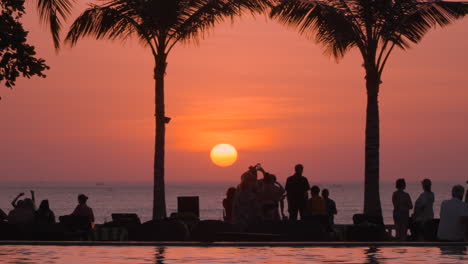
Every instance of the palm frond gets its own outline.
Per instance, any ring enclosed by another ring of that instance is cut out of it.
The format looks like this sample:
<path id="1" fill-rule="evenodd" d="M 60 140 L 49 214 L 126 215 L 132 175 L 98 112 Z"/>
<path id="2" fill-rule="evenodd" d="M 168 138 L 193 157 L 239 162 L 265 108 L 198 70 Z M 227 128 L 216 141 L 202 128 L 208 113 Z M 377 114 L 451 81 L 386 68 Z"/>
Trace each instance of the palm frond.
<path id="1" fill-rule="evenodd" d="M 362 46 L 361 43 L 366 40 L 361 39 L 362 33 L 360 28 L 354 22 L 354 15 L 346 10 L 337 6 L 342 4 L 341 1 L 312 1 L 290 0 L 283 0 L 280 4 L 274 7 L 271 12 L 270 16 L 275 19 L 284 24 L 292 27 L 298 29 L 300 33 L 310 37 L 315 35 L 315 40 L 326 48 L 326 52 L 337 58 L 341 58 L 346 52 L 346 51 L 354 46 Z"/>
<path id="2" fill-rule="evenodd" d="M 203 37 L 205 32 L 216 24 L 223 21 L 227 18 L 233 18 L 240 15 L 245 11 L 253 13 L 259 13 L 264 11 L 273 5 L 273 0 L 186 0 L 178 15 L 178 21 L 172 25 L 170 34 L 172 39 L 176 41 L 181 41 L 185 42 L 190 41 L 196 41 Z"/>
<path id="3" fill-rule="evenodd" d="M 428 1 L 405 0 L 395 1 L 395 3 L 389 11 L 385 20 L 385 24 L 382 28 L 381 35 L 384 40 L 390 40 L 401 48 L 404 49 L 411 47 L 411 43 L 418 43 L 430 29 L 439 26 L 446 26 L 465 16 L 468 12 L 468 6 L 467 2 Z"/>
<path id="4" fill-rule="evenodd" d="M 73 0 L 37 0 L 37 8 L 39 13 L 40 21 L 48 25 L 50 29 L 52 36 L 55 48 L 58 50 L 60 47 L 60 32 L 62 27 L 62 23 L 69 16 L 71 12 L 72 4 Z"/>
<path id="5" fill-rule="evenodd" d="M 112 6 L 110 5 L 100 6 L 96 5 L 92 5 L 87 9 L 73 22 L 67 35 L 65 41 L 75 45 L 79 39 L 87 36 L 91 36 L 97 39 L 101 39 L 105 38 L 110 39 L 126 39 L 131 35 L 136 33 L 138 35 L 144 34 L 138 24 L 131 17 L 127 16 Z"/>

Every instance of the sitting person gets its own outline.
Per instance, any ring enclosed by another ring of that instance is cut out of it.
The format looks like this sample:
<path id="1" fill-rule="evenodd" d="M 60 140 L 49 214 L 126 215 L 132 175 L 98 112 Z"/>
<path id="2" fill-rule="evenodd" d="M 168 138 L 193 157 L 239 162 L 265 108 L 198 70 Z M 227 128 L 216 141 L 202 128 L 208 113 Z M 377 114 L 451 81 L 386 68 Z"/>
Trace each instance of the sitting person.
<path id="1" fill-rule="evenodd" d="M 224 221 L 229 222 L 227 223 L 232 223 L 232 213 L 234 200 L 236 193 L 236 188 L 232 187 L 231 187 L 227 190 L 226 197 L 223 201 L 224 215 L 223 214 Z"/>
<path id="2" fill-rule="evenodd" d="M 11 203 L 12 207 L 15 208 L 19 207 L 23 201 L 24 200 L 19 200 L 20 197 L 24 196 L 24 193 L 19 193 L 13 200 Z"/>
<path id="3" fill-rule="evenodd" d="M 55 223 L 55 217 L 54 212 L 50 209 L 48 200 L 43 200 L 40 205 L 38 210 L 35 213 L 35 222 L 39 224 L 51 224 Z"/>
<path id="4" fill-rule="evenodd" d="M 34 222 L 34 212 L 35 214 L 34 205 L 32 199 L 27 198 L 22 201 L 22 202 L 17 204 L 15 208 L 9 212 L 7 219 L 8 222 L 12 224 L 26 225 L 33 224 Z"/>
<path id="5" fill-rule="evenodd" d="M 462 201 L 464 192 L 464 188 L 460 185 L 457 185 L 452 188 L 452 199 L 443 201 L 440 208 L 440 221 L 438 230 L 437 235 L 438 239 L 445 241 L 463 241 L 464 239 L 466 229 L 468 222 L 468 205 Z"/>
<path id="6" fill-rule="evenodd" d="M 338 214 L 337 213 L 337 210 L 335 201 L 329 198 L 329 190 L 327 189 L 323 189 L 322 192 L 322 196 L 325 201 L 326 206 L 326 210 L 328 217 L 330 226 L 334 225 L 334 215 Z"/>
<path id="7" fill-rule="evenodd" d="M 258 169 L 263 172 L 264 178 L 258 181 L 258 198 L 260 205 L 261 211 L 262 221 L 268 222 L 275 221 L 280 221 L 279 208 L 280 203 L 283 201 L 285 191 L 283 187 L 277 182 L 276 177 L 272 174 L 265 172 L 263 168 Z M 282 217 L 284 217 L 284 213 L 285 212 L 281 211 Z"/>
<path id="8" fill-rule="evenodd" d="M 94 222 L 95 221 L 93 211 L 87 204 L 88 197 L 86 195 L 82 194 L 81 193 L 78 197 L 78 203 L 79 203 L 71 215 L 74 216 L 86 218 L 91 224 L 92 226 Z"/>
<path id="9" fill-rule="evenodd" d="M 326 205 L 325 200 L 319 195 L 320 193 L 320 188 L 315 185 L 310 189 L 311 197 L 307 202 L 306 209 L 306 213 L 308 217 L 309 218 L 313 218 L 319 216 L 327 216 Z"/>
<path id="10" fill-rule="evenodd" d="M 23 200 L 17 200 L 21 197 L 24 196 L 24 193 L 19 193 L 14 199 L 11 203 L 11 204 L 13 207 L 14 208 L 21 207 Z M 31 199 L 29 200 L 32 200 L 34 209 L 35 209 L 35 192 L 32 190 L 30 191 L 31 195 Z M 26 199 L 28 199 L 27 197 Z"/>

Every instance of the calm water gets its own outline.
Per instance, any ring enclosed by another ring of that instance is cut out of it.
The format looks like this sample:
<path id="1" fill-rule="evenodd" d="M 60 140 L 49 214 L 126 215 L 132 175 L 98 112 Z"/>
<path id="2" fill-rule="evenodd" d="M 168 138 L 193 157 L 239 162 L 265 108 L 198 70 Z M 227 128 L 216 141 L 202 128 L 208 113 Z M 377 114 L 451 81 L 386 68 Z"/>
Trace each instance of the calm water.
<path id="1" fill-rule="evenodd" d="M 0 187 L 0 208 L 7 212 L 11 209 L 10 201 L 20 192 L 25 192 L 29 197 L 29 189 L 35 189 L 38 203 L 42 199 L 49 199 L 51 206 L 57 216 L 71 213 L 76 205 L 76 196 L 80 193 L 84 193 L 90 197 L 88 203 L 93 208 L 98 223 L 111 220 L 111 213 L 137 213 L 143 221 L 149 220 L 151 216 L 152 204 L 152 183 L 105 183 L 99 186 L 94 183 L 64 184 L 52 183 L 3 183 Z M 221 202 L 228 187 L 236 185 L 232 183 L 168 183 L 167 188 L 167 204 L 169 213 L 177 210 L 177 196 L 188 196 L 195 195 L 200 197 L 201 219 L 222 219 L 222 207 Z M 356 183 L 348 183 L 346 184 L 318 184 L 321 188 L 325 187 L 330 189 L 332 199 L 336 201 L 338 209 L 338 214 L 336 218 L 336 223 L 351 223 L 353 214 L 362 212 L 363 200 L 363 185 Z M 391 196 L 394 189 L 393 183 L 381 183 L 381 194 L 385 223 L 393 223 L 391 216 L 392 209 Z M 436 197 L 435 212 L 438 218 L 440 202 L 450 197 L 451 186 L 458 183 L 434 183 L 433 187 Z M 421 192 L 420 183 L 408 183 L 407 190 L 414 201 Z"/>
<path id="2" fill-rule="evenodd" d="M 447 248 L 429 247 L 415 247 L 401 248 L 397 247 L 377 248 L 328 248 L 324 247 L 308 248 L 261 247 L 253 248 L 217 247 L 97 247 L 87 247 L 19 246 L 0 246 L 0 263 L 31 264 L 66 264 L 157 264 L 174 264 L 178 263 L 189 264 L 226 263 L 261 263 L 276 264 L 311 263 L 348 263 L 371 264 L 389 264 L 436 263 L 451 264 L 468 262 L 468 258 L 465 247 L 458 248 L 454 247 Z"/>

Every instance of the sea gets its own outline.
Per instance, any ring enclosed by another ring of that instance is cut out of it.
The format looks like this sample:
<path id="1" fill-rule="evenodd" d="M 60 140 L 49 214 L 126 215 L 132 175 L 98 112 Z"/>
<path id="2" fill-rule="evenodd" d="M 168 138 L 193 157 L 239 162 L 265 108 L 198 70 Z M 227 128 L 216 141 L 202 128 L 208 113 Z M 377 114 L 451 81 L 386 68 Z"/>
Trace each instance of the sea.
<path id="1" fill-rule="evenodd" d="M 24 192 L 26 197 L 30 197 L 30 190 L 35 190 L 37 206 L 44 199 L 48 199 L 51 207 L 57 217 L 71 213 L 77 204 L 77 195 L 83 193 L 89 197 L 88 204 L 93 209 L 97 224 L 111 221 L 111 213 L 136 213 L 140 218 L 142 222 L 150 220 L 152 215 L 153 191 L 153 186 L 151 182 L 141 182 L 137 183 L 125 182 L 98 182 L 62 183 L 40 182 L 33 183 L 17 182 L 10 182 L 0 184 L 0 208 L 7 213 L 12 209 L 11 202 L 19 192 Z M 166 200 L 168 215 L 177 211 L 177 196 L 198 196 L 200 203 L 200 219 L 223 219 L 223 212 L 222 201 L 228 188 L 238 183 L 226 182 L 168 182 L 166 186 Z M 330 190 L 330 197 L 336 202 L 338 213 L 335 219 L 336 224 L 352 224 L 352 215 L 363 212 L 363 183 L 312 183 Z M 391 199 L 394 189 L 394 183 L 388 182 L 382 182 L 380 191 L 384 220 L 386 224 L 393 224 Z M 433 189 L 436 199 L 434 206 L 435 218 L 439 217 L 440 205 L 443 200 L 450 199 L 452 186 L 456 184 L 467 185 L 462 182 L 433 182 Z M 420 182 L 408 182 L 406 190 L 414 202 L 422 191 Z M 287 215 L 287 204 L 285 211 Z"/>

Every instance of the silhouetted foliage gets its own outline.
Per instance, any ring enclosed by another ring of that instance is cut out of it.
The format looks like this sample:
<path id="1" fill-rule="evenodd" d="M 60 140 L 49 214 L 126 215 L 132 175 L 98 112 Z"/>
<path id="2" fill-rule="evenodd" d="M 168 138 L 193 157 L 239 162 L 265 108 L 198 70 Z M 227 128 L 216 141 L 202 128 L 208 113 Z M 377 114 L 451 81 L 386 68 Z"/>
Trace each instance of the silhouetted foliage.
<path id="1" fill-rule="evenodd" d="M 418 43 L 429 30 L 436 26 L 445 26 L 464 16 L 468 10 L 468 4 L 463 2 L 405 0 L 296 0 L 281 0 L 277 6 L 272 10 L 271 15 L 282 23 L 298 29 L 300 33 L 309 36 L 314 36 L 317 42 L 323 45 L 328 53 L 339 59 L 350 49 L 356 47 L 362 55 L 364 68 L 366 72 L 367 108 L 365 154 L 365 190 L 364 213 L 373 217 L 382 218 L 379 190 L 379 159 L 380 137 L 378 101 L 378 96 L 382 73 L 389 57 L 395 46 L 405 50 L 412 44 Z"/>
<path id="2" fill-rule="evenodd" d="M 24 13 L 24 0 L 2 0 L 0 4 L 1 8 L 0 23 L 0 82 L 4 82 L 7 87 L 12 88 L 15 84 L 17 78 L 21 76 L 29 78 L 35 75 L 41 77 L 45 77 L 43 72 L 49 68 L 43 59 L 35 57 L 36 53 L 33 45 L 28 45 L 27 40 L 28 31 L 25 31 L 20 21 Z"/>
<path id="3" fill-rule="evenodd" d="M 60 33 L 62 26 L 62 22 L 69 16 L 71 12 L 72 4 L 75 0 L 35 0 L 40 19 L 41 22 L 49 26 L 52 36 L 55 48 L 59 50 L 60 44 Z"/>
<path id="4" fill-rule="evenodd" d="M 164 184 L 165 126 L 171 119 L 165 116 L 164 97 L 164 78 L 166 71 L 168 54 L 178 42 L 196 42 L 202 38 L 205 32 L 216 24 L 230 17 L 238 16 L 245 10 L 252 12 L 263 11 L 270 6 L 269 0 L 101 0 L 96 4 L 91 4 L 73 23 L 65 40 L 75 44 L 81 38 L 89 36 L 99 39 L 117 39 L 124 40 L 130 37 L 137 37 L 146 46 L 150 48 L 155 61 L 154 77 L 155 81 L 155 102 L 156 124 L 154 170 L 154 194 L 153 219 L 160 219 L 166 217 L 165 190 Z"/>

